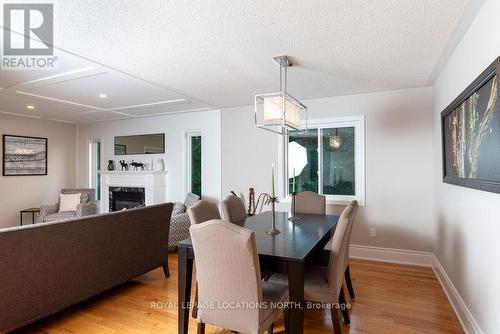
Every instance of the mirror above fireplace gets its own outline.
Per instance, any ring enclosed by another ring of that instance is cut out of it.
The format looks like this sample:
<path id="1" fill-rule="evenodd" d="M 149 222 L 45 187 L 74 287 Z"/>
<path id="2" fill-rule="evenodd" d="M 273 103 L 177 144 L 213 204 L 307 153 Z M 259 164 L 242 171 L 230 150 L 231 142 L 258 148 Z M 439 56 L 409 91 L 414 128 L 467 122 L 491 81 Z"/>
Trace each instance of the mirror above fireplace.
<path id="1" fill-rule="evenodd" d="M 114 137 L 114 155 L 131 155 L 154 154 L 165 154 L 165 133 L 160 133 L 158 134 L 129 135 L 127 136 L 118 136 Z"/>

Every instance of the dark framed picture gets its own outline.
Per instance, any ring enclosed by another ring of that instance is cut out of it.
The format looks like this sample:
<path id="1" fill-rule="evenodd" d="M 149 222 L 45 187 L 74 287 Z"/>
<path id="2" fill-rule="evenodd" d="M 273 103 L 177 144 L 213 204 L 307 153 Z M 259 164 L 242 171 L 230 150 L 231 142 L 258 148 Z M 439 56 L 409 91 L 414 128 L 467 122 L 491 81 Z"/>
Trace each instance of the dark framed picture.
<path id="1" fill-rule="evenodd" d="M 126 145 L 116 144 L 115 145 L 115 155 L 126 155 L 127 153 L 127 147 Z"/>
<path id="2" fill-rule="evenodd" d="M 47 138 L 30 137 L 11 135 L 3 135 L 3 153 L 2 176 L 22 176 L 47 175 L 47 162 L 48 142 Z"/>
<path id="3" fill-rule="evenodd" d="M 443 160 L 443 182 L 492 192 L 500 193 L 500 92 L 499 88 L 500 62 L 500 56 L 463 92 L 441 114 Z"/>

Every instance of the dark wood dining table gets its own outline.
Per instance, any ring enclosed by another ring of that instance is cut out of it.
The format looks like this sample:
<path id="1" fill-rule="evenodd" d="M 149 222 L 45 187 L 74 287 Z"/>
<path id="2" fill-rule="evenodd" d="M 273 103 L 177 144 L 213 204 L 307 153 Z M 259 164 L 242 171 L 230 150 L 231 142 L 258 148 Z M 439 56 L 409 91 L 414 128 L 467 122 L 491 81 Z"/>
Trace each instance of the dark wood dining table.
<path id="1" fill-rule="evenodd" d="M 305 214 L 297 214 L 299 220 L 292 222 L 288 220 L 289 214 L 284 212 L 276 212 L 276 228 L 282 232 L 276 235 L 269 235 L 265 232 L 271 225 L 271 212 L 265 212 L 257 215 L 248 217 L 244 222 L 239 225 L 252 230 L 255 234 L 256 243 L 261 269 L 272 272 L 288 274 L 289 294 L 289 300 L 294 307 L 290 307 L 289 326 L 289 332 L 293 334 L 303 333 L 304 313 L 304 270 L 306 265 L 318 255 L 333 235 L 339 216 L 333 215 Z M 191 292 L 194 254 L 190 238 L 178 243 L 178 334 L 188 334 L 190 297 Z"/>

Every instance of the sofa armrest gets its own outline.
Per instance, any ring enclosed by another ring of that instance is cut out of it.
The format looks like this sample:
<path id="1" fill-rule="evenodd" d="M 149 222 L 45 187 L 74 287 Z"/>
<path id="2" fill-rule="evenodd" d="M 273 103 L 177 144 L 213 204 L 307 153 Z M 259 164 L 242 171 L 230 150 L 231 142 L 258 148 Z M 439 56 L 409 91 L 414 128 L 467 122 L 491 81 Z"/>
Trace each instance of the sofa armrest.
<path id="1" fill-rule="evenodd" d="M 99 210 L 98 204 L 95 202 L 91 202 L 89 203 L 82 203 L 77 206 L 76 217 L 82 217 L 97 214 Z"/>
<path id="2" fill-rule="evenodd" d="M 42 223 L 47 215 L 53 214 L 58 212 L 59 208 L 59 204 L 55 204 L 53 205 L 41 205 L 40 207 L 40 211 L 38 217 L 38 222 L 41 223 Z"/>
<path id="3" fill-rule="evenodd" d="M 170 225 L 169 242 L 169 248 L 176 247 L 178 242 L 189 238 L 189 228 L 191 224 L 189 218 L 188 213 L 184 213 L 172 216 Z"/>

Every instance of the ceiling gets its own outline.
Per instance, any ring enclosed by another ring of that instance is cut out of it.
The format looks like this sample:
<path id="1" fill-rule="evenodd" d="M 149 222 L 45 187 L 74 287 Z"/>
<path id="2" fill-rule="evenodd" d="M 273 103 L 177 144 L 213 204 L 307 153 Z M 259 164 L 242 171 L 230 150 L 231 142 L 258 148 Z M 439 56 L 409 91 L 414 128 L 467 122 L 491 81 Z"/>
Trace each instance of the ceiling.
<path id="1" fill-rule="evenodd" d="M 0 111 L 71 122 L 86 122 L 154 115 L 164 113 L 252 104 L 255 94 L 277 91 L 279 87 L 279 70 L 272 60 L 275 55 L 288 54 L 296 64 L 288 72 L 290 93 L 300 99 L 341 95 L 430 85 L 451 53 L 482 4 L 483 0 L 319 0 L 314 1 L 172 0 L 155 1 L 117 0 L 69 1 L 54 1 L 54 43 L 57 48 L 59 68 L 56 72 L 12 72 L 0 71 Z M 34 105 L 36 109 L 26 110 L 28 104 Z M 107 95 L 106 99 L 99 98 L 100 92 Z"/>

